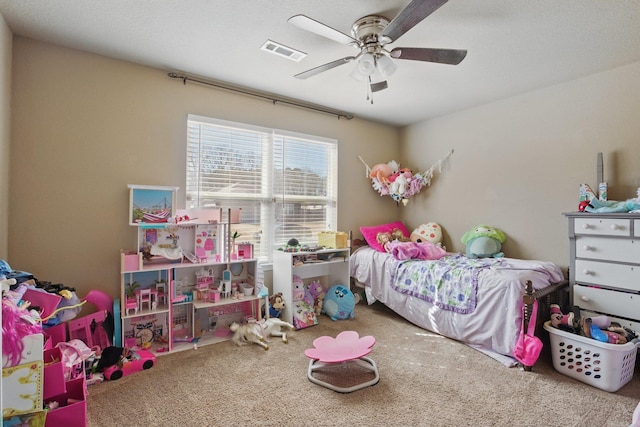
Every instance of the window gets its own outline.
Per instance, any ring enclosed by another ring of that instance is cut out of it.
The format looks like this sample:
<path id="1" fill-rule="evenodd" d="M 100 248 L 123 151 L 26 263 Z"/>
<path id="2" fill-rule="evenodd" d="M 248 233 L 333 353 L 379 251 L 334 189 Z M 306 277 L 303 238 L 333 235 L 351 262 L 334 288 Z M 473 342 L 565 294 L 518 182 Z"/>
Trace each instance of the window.
<path id="1" fill-rule="evenodd" d="M 259 127 L 198 116 L 188 115 L 186 186 L 186 207 L 222 207 L 225 213 L 227 208 L 236 207 L 242 208 L 242 224 L 232 226 L 232 232 L 237 231 L 240 235 L 237 241 L 253 243 L 258 258 L 262 261 L 271 261 L 273 250 L 286 244 L 290 239 L 295 238 L 302 244 L 316 244 L 318 232 L 337 229 L 337 141 L 330 139 Z"/>

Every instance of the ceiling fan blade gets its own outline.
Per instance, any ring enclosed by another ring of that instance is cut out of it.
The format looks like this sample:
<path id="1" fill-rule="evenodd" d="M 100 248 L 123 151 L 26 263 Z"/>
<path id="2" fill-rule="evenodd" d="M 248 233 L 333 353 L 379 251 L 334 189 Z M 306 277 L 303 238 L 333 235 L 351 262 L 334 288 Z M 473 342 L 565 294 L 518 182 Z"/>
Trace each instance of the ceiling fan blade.
<path id="1" fill-rule="evenodd" d="M 389 24 L 382 32 L 381 36 L 388 38 L 392 42 L 396 40 L 447 2 L 449 0 L 412 0 Z"/>
<path id="2" fill-rule="evenodd" d="M 393 49 L 390 53 L 390 57 L 398 59 L 413 60 L 430 62 L 454 65 L 459 64 L 465 57 L 468 51 L 464 50 L 450 49 L 426 48 L 407 48 L 399 47 Z"/>
<path id="3" fill-rule="evenodd" d="M 351 44 L 358 44 L 357 40 L 320 22 L 301 14 L 299 15 L 295 15 L 288 19 L 288 22 L 302 29 L 330 39 L 342 44 L 348 45 Z"/>
<path id="4" fill-rule="evenodd" d="M 294 75 L 295 78 L 301 79 L 305 79 L 311 77 L 320 73 L 342 65 L 349 63 L 356 58 L 352 56 L 342 58 L 319 66 L 303 72 L 298 74 Z"/>

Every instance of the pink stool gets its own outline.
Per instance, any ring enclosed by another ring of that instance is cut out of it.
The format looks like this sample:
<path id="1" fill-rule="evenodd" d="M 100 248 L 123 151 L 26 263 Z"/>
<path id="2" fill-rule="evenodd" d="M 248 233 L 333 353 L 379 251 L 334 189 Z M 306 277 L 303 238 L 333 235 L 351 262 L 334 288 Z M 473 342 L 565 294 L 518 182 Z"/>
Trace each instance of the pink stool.
<path id="1" fill-rule="evenodd" d="M 377 367 L 373 360 L 365 356 L 370 353 L 376 340 L 373 336 L 365 336 L 360 338 L 357 332 L 353 331 L 343 331 L 335 337 L 323 336 L 318 338 L 313 341 L 314 348 L 305 350 L 305 355 L 311 359 L 309 365 L 307 375 L 309 380 L 314 383 L 328 388 L 337 392 L 348 393 L 379 383 L 379 375 Z M 375 377 L 372 379 L 350 387 L 340 387 L 314 377 L 313 373 L 317 370 L 324 368 L 329 368 L 346 363 L 352 363 L 358 366 L 374 373 Z"/>

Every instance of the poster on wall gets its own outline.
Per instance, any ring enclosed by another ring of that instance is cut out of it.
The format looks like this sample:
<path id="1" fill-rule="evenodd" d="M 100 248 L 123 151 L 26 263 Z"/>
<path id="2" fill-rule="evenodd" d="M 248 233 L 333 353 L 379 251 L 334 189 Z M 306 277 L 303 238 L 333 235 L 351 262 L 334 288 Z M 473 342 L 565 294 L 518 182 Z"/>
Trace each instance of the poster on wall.
<path id="1" fill-rule="evenodd" d="M 129 185 L 130 196 L 129 211 L 129 225 L 138 225 L 165 223 L 174 216 L 175 212 L 176 198 L 178 187 L 151 186 L 145 185 Z"/>

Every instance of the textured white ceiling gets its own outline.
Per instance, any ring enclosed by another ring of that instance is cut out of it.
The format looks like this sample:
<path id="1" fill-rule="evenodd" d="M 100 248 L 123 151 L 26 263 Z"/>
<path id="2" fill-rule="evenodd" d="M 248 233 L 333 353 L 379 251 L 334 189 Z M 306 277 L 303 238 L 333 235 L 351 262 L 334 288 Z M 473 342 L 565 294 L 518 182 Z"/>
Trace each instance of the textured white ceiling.
<path id="1" fill-rule="evenodd" d="M 389 46 L 468 49 L 467 57 L 457 66 L 402 60 L 397 60 L 398 71 L 388 79 L 389 89 L 374 94 L 374 103 L 367 102 L 365 84 L 348 77 L 354 64 L 348 64 L 304 80 L 294 79 L 293 75 L 325 63 L 357 53 L 354 49 L 300 29 L 288 23 L 286 19 L 297 14 L 304 14 L 348 34 L 353 22 L 364 15 L 377 14 L 393 18 L 410 0 L 21 0 L 0 0 L 0 13 L 15 34 L 59 45 L 173 71 L 179 71 L 329 107 L 365 118 L 401 126 L 595 73 L 640 60 L 640 0 L 451 0 Z M 307 57 L 298 63 L 261 51 L 260 47 L 267 38 L 307 53 Z"/>

